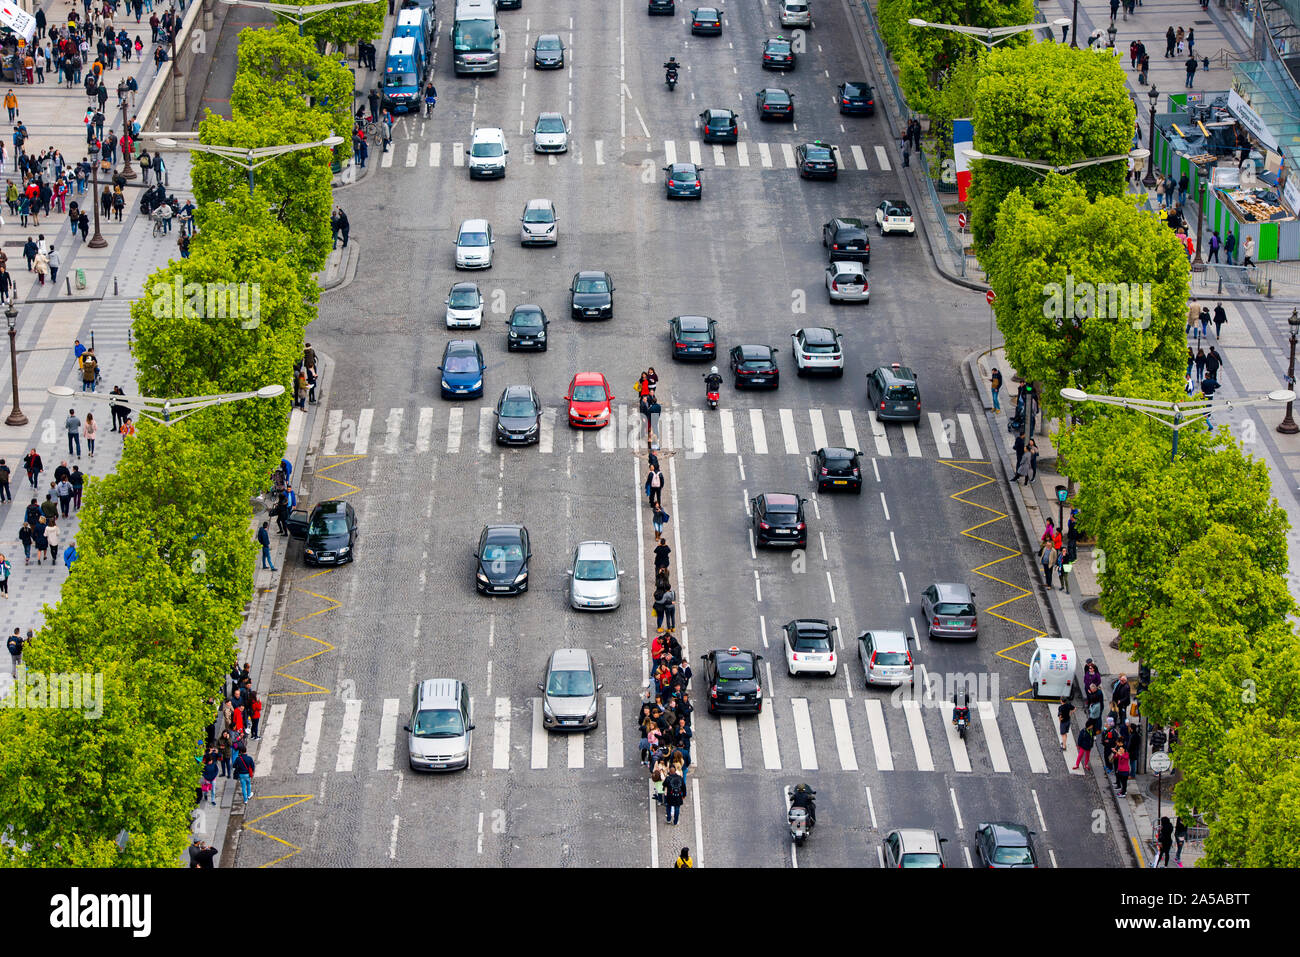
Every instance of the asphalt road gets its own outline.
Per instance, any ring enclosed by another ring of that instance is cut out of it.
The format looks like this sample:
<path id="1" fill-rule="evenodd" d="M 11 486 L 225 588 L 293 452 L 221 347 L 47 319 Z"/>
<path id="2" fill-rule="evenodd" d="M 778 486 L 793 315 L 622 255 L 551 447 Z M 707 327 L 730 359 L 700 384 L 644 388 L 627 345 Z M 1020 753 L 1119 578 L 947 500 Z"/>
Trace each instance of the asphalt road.
<path id="1" fill-rule="evenodd" d="M 363 252 L 354 282 L 325 296 L 309 339 L 337 362 L 325 429 L 304 476 L 310 500 L 349 495 L 363 527 L 356 563 L 333 571 L 306 569 L 293 548 L 256 792 L 238 848 L 238 865 L 666 866 L 685 843 L 705 866 L 876 866 L 883 835 L 894 826 L 933 826 L 949 839 L 948 864 L 964 866 L 978 820 L 1018 820 L 1036 829 L 1043 865 L 1118 866 L 1115 839 L 1094 823 L 1103 804 L 1091 777 L 1070 774 L 1058 748 L 1051 704 L 1006 701 L 1027 687 L 1023 646 L 1044 624 L 987 451 L 994 440 L 965 387 L 958 363 L 988 335 L 984 303 L 937 278 L 917 237 L 872 235 L 871 304 L 830 306 L 825 299 L 820 226 L 834 215 L 870 216 L 880 198 L 899 195 L 897 147 L 881 117 L 840 117 L 832 99 L 837 82 L 867 75 L 844 2 L 821 0 L 796 71 L 784 76 L 760 70 L 761 39 L 777 33 L 775 0 L 729 9 L 722 38 L 691 38 L 685 17 L 649 18 L 638 0 L 575 0 L 566 14 L 541 14 L 536 3 L 500 16 L 506 49 L 497 77 L 453 78 L 447 24 L 439 29 L 436 116 L 399 122 L 390 160 L 340 196 Z M 651 808 L 632 725 L 646 677 L 650 530 L 640 487 L 646 458 L 631 386 L 648 364 L 658 369 L 667 429 L 662 457 L 683 637 L 693 659 L 712 647 L 747 646 L 767 656 L 767 716 L 720 720 L 705 714 L 702 680 L 694 680 L 696 750 L 680 826 L 669 829 Z M 973 645 L 917 640 L 913 658 L 942 684 L 936 699 L 865 689 L 853 643 L 866 627 L 919 629 L 918 592 L 934 580 L 966 581 L 977 591 L 982 635 Z M 701 366 L 671 361 L 665 322 L 679 312 L 717 318 L 722 350 L 745 341 L 779 346 L 783 381 L 777 393 L 737 393 L 727 380 L 718 412 L 705 409 Z M 475 728 L 470 771 L 431 777 L 408 770 L 404 733 L 414 683 L 426 677 L 461 677 L 474 697 Z M 580 736 L 548 736 L 534 726 L 536 692 L 549 651 L 567 645 L 591 650 L 603 685 L 600 728 Z M 446 338 L 441 303 L 452 282 L 478 280 L 492 309 L 477 337 L 487 355 L 486 398 L 452 403 L 438 398 L 438 361 Z M 523 520 L 534 545 L 530 592 L 516 599 L 476 596 L 471 553 L 482 525 Z M 810 541 L 801 563 L 787 553 L 751 553 L 746 501 L 763 491 L 795 491 L 809 498 Z M 567 609 L 567 569 L 577 542 L 610 540 L 624 567 L 622 609 L 585 615 Z M 660 170 L 670 154 L 689 160 L 703 108 L 737 109 L 745 148 L 701 146 L 705 198 L 700 203 L 665 201 Z M 498 450 L 491 440 L 495 399 L 508 383 L 531 383 L 558 417 L 537 448 Z M 917 370 L 926 412 L 917 427 L 874 426 L 865 409 L 865 374 L 894 360 Z M 836 677 L 788 677 L 779 627 L 799 616 L 837 620 L 844 645 Z M 598 435 L 568 431 L 561 400 L 572 373 L 603 371 L 617 393 L 617 422 Z M 842 380 L 796 377 L 788 337 L 802 325 L 834 325 L 845 337 L 848 367 Z M 807 454 L 819 445 L 849 442 L 866 453 L 863 495 L 816 496 Z M 567 318 L 567 283 L 577 269 L 608 269 L 616 284 L 614 320 L 581 324 Z M 504 127 L 511 152 L 505 180 L 473 183 L 457 158 L 477 124 Z M 478 276 L 453 270 L 452 239 L 461 219 L 488 217 L 497 236 L 495 266 Z M 552 319 L 546 354 L 506 354 L 504 319 L 519 302 L 539 302 Z M 802 779 L 819 789 L 819 829 L 795 857 L 783 825 L 784 788 Z M 782 149 L 817 137 L 837 144 L 846 167 L 837 182 L 801 182 Z M 946 675 L 973 674 L 986 708 L 964 746 L 949 735 Z M 530 197 L 553 198 L 562 224 L 558 249 L 522 249 L 516 240 L 519 212 Z M 574 129 L 568 155 L 534 158 L 526 131 L 541 110 L 563 111 Z M 753 93 L 765 85 L 787 86 L 796 96 L 796 124 L 759 124 Z M 533 71 L 531 43 L 540 32 L 560 32 L 569 51 L 564 71 Z M 665 89 L 661 64 L 671 53 L 686 66 L 676 91 Z"/>

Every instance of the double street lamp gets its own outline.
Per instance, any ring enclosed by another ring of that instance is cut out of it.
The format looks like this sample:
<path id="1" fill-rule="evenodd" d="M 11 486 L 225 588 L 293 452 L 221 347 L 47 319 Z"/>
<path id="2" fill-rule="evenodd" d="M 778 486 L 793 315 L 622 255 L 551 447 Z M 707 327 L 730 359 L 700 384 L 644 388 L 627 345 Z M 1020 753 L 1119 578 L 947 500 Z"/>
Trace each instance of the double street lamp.
<path id="1" fill-rule="evenodd" d="M 987 160 L 1005 163 L 1033 170 L 1044 176 L 1048 173 L 1056 173 L 1062 175 L 1084 168 L 1107 163 L 1146 158 L 1150 153 L 1144 149 L 1136 149 L 1127 153 L 1090 158 L 1068 164 L 1055 164 L 1037 160 L 1031 160 L 1015 157 L 987 154 L 975 149 L 965 149 L 964 154 L 972 160 Z"/>
<path id="2" fill-rule="evenodd" d="M 280 396 L 286 391 L 283 385 L 275 384 L 262 387 L 257 391 L 171 399 L 165 399 L 136 395 L 104 393 L 78 393 L 66 386 L 49 386 L 46 391 L 53 396 L 65 398 L 80 396 L 79 400 L 86 400 L 102 402 L 112 405 L 123 405 L 140 410 L 140 414 L 161 424 L 170 425 L 203 408 L 252 398 L 271 399 Z"/>
<path id="3" fill-rule="evenodd" d="M 268 10 L 294 23 L 298 28 L 299 35 L 303 34 L 303 27 L 305 23 L 327 12 L 339 9 L 379 2 L 382 0 L 343 0 L 311 5 L 304 5 L 267 2 L 258 2 L 258 0 L 221 0 L 228 5 L 240 5 Z"/>
<path id="4" fill-rule="evenodd" d="M 1051 22 L 985 28 L 962 25 L 929 22 L 919 18 L 909 18 L 907 22 L 914 27 L 940 29 L 967 35 L 990 50 L 998 44 L 1015 35 L 1025 32 L 1043 29 L 1050 31 L 1055 26 L 1067 26 L 1070 21 L 1065 18 L 1059 18 Z M 233 0 L 224 0 L 225 3 Z"/>
<path id="5" fill-rule="evenodd" d="M 1197 400 L 1186 402 L 1175 402 L 1092 394 L 1073 388 L 1062 388 L 1059 393 L 1067 400 L 1073 402 L 1094 402 L 1137 411 L 1171 429 L 1173 433 L 1172 458 L 1176 458 L 1179 432 L 1184 428 L 1208 418 L 1214 408 L 1211 400 Z M 1229 412 L 1236 409 L 1275 403 L 1293 403 L 1296 394 L 1289 389 L 1274 391 L 1260 397 L 1222 401 L 1217 407 Z"/>
<path id="6" fill-rule="evenodd" d="M 197 140 L 198 134 L 177 132 L 167 133 L 156 132 L 152 133 L 142 133 L 142 137 L 154 138 L 158 145 L 170 149 L 180 146 L 193 152 L 201 152 L 214 155 L 247 172 L 250 195 L 254 192 L 255 180 L 255 170 L 281 156 L 297 151 L 325 147 L 333 148 L 343 143 L 343 138 L 333 134 L 320 141 L 249 148 L 203 143 Z"/>

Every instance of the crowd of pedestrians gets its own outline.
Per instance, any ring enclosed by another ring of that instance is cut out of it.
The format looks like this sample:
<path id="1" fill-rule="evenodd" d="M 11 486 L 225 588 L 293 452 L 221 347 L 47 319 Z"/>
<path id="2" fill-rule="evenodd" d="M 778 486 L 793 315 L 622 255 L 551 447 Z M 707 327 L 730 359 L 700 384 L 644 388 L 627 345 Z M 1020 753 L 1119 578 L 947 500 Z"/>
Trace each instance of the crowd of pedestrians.
<path id="1" fill-rule="evenodd" d="M 259 738 L 259 727 L 263 708 L 261 700 L 252 686 L 250 665 L 246 662 L 243 666 L 233 665 L 229 674 L 222 703 L 213 722 L 207 726 L 206 740 L 195 758 L 200 767 L 200 781 L 196 788 L 196 806 L 207 800 L 211 805 L 217 805 L 216 784 L 219 777 L 238 781 L 242 801 L 245 805 L 254 795 L 252 783 L 255 771 L 255 761 L 248 753 L 248 742 Z M 208 702 L 215 705 L 215 697 Z"/>

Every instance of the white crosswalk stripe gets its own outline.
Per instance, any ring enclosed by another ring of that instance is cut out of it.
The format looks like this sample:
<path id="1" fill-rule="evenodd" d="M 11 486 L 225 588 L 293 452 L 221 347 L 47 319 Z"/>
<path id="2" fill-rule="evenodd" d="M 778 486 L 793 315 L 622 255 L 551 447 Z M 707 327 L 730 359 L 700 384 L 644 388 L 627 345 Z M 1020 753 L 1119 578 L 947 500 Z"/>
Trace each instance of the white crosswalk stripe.
<path id="1" fill-rule="evenodd" d="M 1013 701 L 1012 710 L 1021 739 L 1029 758 L 1031 770 L 1035 773 L 1048 773 L 1047 765 L 1041 750 L 1030 712 L 1029 703 L 1022 701 Z"/>
<path id="2" fill-rule="evenodd" d="M 882 704 L 877 698 L 866 699 L 865 704 L 873 749 L 877 770 L 885 771 L 894 769 L 892 754 L 889 744 Z"/>
<path id="3" fill-rule="evenodd" d="M 690 162 L 697 166 L 702 165 L 702 151 L 699 142 L 692 140 L 688 143 Z"/>
<path id="4" fill-rule="evenodd" d="M 891 456 L 891 451 L 884 424 L 879 421 L 875 412 L 871 411 L 869 415 L 877 455 L 882 456 Z"/>
<path id="5" fill-rule="evenodd" d="M 910 423 L 903 423 L 902 429 L 908 454 L 911 457 L 921 457 L 922 453 L 920 444 L 916 429 L 914 425 Z"/>
<path id="6" fill-rule="evenodd" d="M 713 145 L 713 163 L 715 168 L 721 168 L 726 166 L 725 154 L 723 148 L 719 145 Z"/>
<path id="7" fill-rule="evenodd" d="M 326 456 L 336 455 L 342 419 L 342 411 L 338 409 L 332 409 L 329 413 L 323 443 L 322 454 Z"/>
<path id="8" fill-rule="evenodd" d="M 813 737 L 813 731 L 808 699 L 803 698 L 791 699 L 791 705 L 793 713 L 793 720 L 800 759 L 800 765 L 802 770 L 817 770 L 818 766 Z"/>
<path id="9" fill-rule="evenodd" d="M 866 158 L 861 146 L 857 145 L 851 145 L 851 152 L 858 169 L 865 170 L 868 168 Z"/>
<path id="10" fill-rule="evenodd" d="M 923 723 L 920 703 L 914 700 L 902 702 L 908 731 L 911 739 L 919 771 L 933 771 L 935 767 Z"/>
<path id="11" fill-rule="evenodd" d="M 877 144 L 874 148 L 877 159 L 878 165 L 881 171 L 890 171 L 891 168 L 887 152 L 884 147 Z"/>
<path id="12" fill-rule="evenodd" d="M 781 766 L 775 723 L 772 708 L 770 704 L 759 714 L 759 726 L 761 746 L 764 764 L 764 768 L 768 770 L 780 770 Z"/>
<path id="13" fill-rule="evenodd" d="M 992 703 L 987 701 L 978 701 L 977 708 L 980 719 L 980 729 L 985 739 L 989 752 L 991 763 L 995 772 L 1006 773 L 1010 771 L 1010 766 L 997 724 L 995 711 Z"/>
<path id="14" fill-rule="evenodd" d="M 487 406 L 480 407 L 478 435 L 478 450 L 482 453 L 487 453 L 491 451 L 493 443 L 493 435 L 496 420 L 493 410 Z"/>
<path id="15" fill-rule="evenodd" d="M 813 437 L 813 447 L 817 449 L 828 447 L 826 429 L 821 409 L 810 409 L 809 413 Z"/>
<path id="16" fill-rule="evenodd" d="M 741 142 L 737 144 L 737 165 L 741 167 L 748 167 L 750 164 L 748 150 L 748 144 Z"/>
<path id="17" fill-rule="evenodd" d="M 606 764 L 608 768 L 620 768 L 624 766 L 622 741 L 621 736 L 624 728 L 622 715 L 621 696 L 607 696 L 605 720 L 607 758 Z"/>
<path id="18" fill-rule="evenodd" d="M 453 166 L 458 167 L 463 167 L 465 162 L 464 147 L 463 142 L 453 142 L 451 147 L 452 153 Z"/>
<path id="19" fill-rule="evenodd" d="M 723 749 L 723 766 L 728 769 L 738 769 L 742 767 L 740 745 L 739 731 L 736 717 L 724 715 L 720 717 L 719 722 L 722 735 Z"/>
<path id="20" fill-rule="evenodd" d="M 579 769 L 585 766 L 584 736 L 576 733 L 568 734 L 568 759 L 567 766 L 571 769 Z"/>
<path id="21" fill-rule="evenodd" d="M 418 163 L 419 143 L 409 143 L 407 149 L 407 154 L 405 162 L 405 167 L 413 167 Z"/>
<path id="22" fill-rule="evenodd" d="M 535 770 L 548 768 L 548 745 L 547 734 L 544 727 L 542 709 L 542 698 L 532 698 L 531 750 L 531 758 L 530 767 Z"/>
<path id="23" fill-rule="evenodd" d="M 373 419 L 373 409 L 363 409 L 360 413 L 357 420 L 353 454 L 362 455 L 367 454 L 369 447 L 369 440 Z"/>
<path id="24" fill-rule="evenodd" d="M 271 706 L 255 755 L 256 764 L 256 773 L 269 775 L 273 769 L 274 753 L 279 740 L 288 706 L 283 703 L 278 703 Z"/>
<path id="25" fill-rule="evenodd" d="M 461 437 L 463 426 L 463 408 L 455 407 L 450 410 L 446 447 L 447 453 L 455 453 L 459 451 Z"/>
<path id="26" fill-rule="evenodd" d="M 754 453 L 759 454 L 767 454 L 768 450 L 762 410 L 756 409 L 750 409 L 751 426 L 754 443 Z"/>
<path id="27" fill-rule="evenodd" d="M 768 143 L 760 143 L 758 147 L 759 149 L 760 161 L 762 168 L 771 168 L 773 164 L 770 149 Z"/>
<path id="28" fill-rule="evenodd" d="M 430 167 L 436 167 L 440 165 L 441 159 L 441 144 L 435 142 L 430 145 L 430 149 L 428 163 Z"/>
<path id="29" fill-rule="evenodd" d="M 354 766 L 362 705 L 361 699 L 346 699 L 344 703 L 344 716 L 340 735 L 335 769 L 336 773 L 351 772 Z"/>
<path id="30" fill-rule="evenodd" d="M 539 449 L 541 453 L 546 454 L 553 452 L 557 412 L 553 409 L 546 409 L 542 416 L 540 432 Z"/>
<path id="31" fill-rule="evenodd" d="M 689 410 L 691 426 L 691 451 L 696 454 L 705 454 L 707 450 L 705 434 L 705 424 L 703 411 L 698 409 Z"/>
<path id="32" fill-rule="evenodd" d="M 852 449 L 859 449 L 856 431 L 850 410 L 838 410 L 843 435 L 844 447 Z"/>
<path id="33" fill-rule="evenodd" d="M 779 409 L 779 416 L 785 449 L 787 454 L 798 454 L 799 448 L 793 415 L 793 411 L 789 409 Z"/>
<path id="34" fill-rule="evenodd" d="M 789 144 L 781 144 L 782 155 L 787 168 L 795 168 L 796 162 L 793 146 Z"/>
<path id="35" fill-rule="evenodd" d="M 958 413 L 957 417 L 965 445 L 968 457 L 972 459 L 982 459 L 982 453 L 971 415 L 967 413 Z"/>
<path id="36" fill-rule="evenodd" d="M 674 141 L 669 140 L 664 142 L 666 165 L 672 166 L 677 162 L 676 149 Z"/>
<path id="37" fill-rule="evenodd" d="M 395 150 L 390 149 L 381 153 L 381 167 L 384 168 L 392 167 Z"/>
<path id="38" fill-rule="evenodd" d="M 852 741 L 846 700 L 842 699 L 831 699 L 830 705 L 838 755 L 841 769 L 848 771 L 857 771 L 858 767 Z"/>
<path id="39" fill-rule="evenodd" d="M 416 453 L 423 453 L 429 450 L 433 424 L 433 409 L 426 407 L 420 409 L 417 431 L 416 444 Z"/>
<path id="40" fill-rule="evenodd" d="M 719 416 L 723 440 L 723 451 L 727 454 L 733 454 L 737 452 L 737 446 L 733 412 L 727 408 L 719 411 Z"/>
<path id="41" fill-rule="evenodd" d="M 298 774 L 309 774 L 314 773 L 319 747 L 325 708 L 325 701 L 314 701 L 309 705 L 306 723 L 299 755 Z"/>
<path id="42" fill-rule="evenodd" d="M 401 429 L 405 411 L 399 408 L 390 409 L 387 419 L 387 431 L 383 447 L 384 454 L 395 454 L 399 451 L 401 436 Z"/>
<path id="43" fill-rule="evenodd" d="M 952 454 L 946 433 L 944 421 L 938 413 L 928 412 L 927 417 L 938 452 L 939 457 L 945 459 L 952 458 Z"/>

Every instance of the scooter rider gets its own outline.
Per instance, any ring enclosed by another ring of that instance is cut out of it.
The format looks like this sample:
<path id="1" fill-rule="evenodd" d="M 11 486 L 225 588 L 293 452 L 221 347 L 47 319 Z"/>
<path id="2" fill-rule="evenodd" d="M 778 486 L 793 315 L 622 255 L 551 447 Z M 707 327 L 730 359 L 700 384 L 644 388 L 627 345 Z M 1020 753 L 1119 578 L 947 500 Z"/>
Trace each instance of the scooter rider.
<path id="1" fill-rule="evenodd" d="M 666 73 L 666 77 L 674 77 L 678 74 L 679 64 L 674 55 L 670 56 L 669 60 L 664 65 Z"/>
<path id="2" fill-rule="evenodd" d="M 715 392 L 719 391 L 722 380 L 717 367 L 713 366 L 708 373 L 703 376 L 706 381 L 706 389 L 711 392 Z"/>
<path id="3" fill-rule="evenodd" d="M 806 809 L 809 831 L 813 828 L 816 822 L 815 807 L 815 791 L 805 783 L 800 783 L 794 789 L 791 800 L 791 808 L 800 807 Z"/>
<path id="4" fill-rule="evenodd" d="M 970 719 L 968 702 L 967 701 L 967 692 L 965 688 L 959 688 L 954 693 L 954 705 L 952 715 L 952 723 L 956 726 L 959 720 L 963 720 L 969 725 Z"/>

